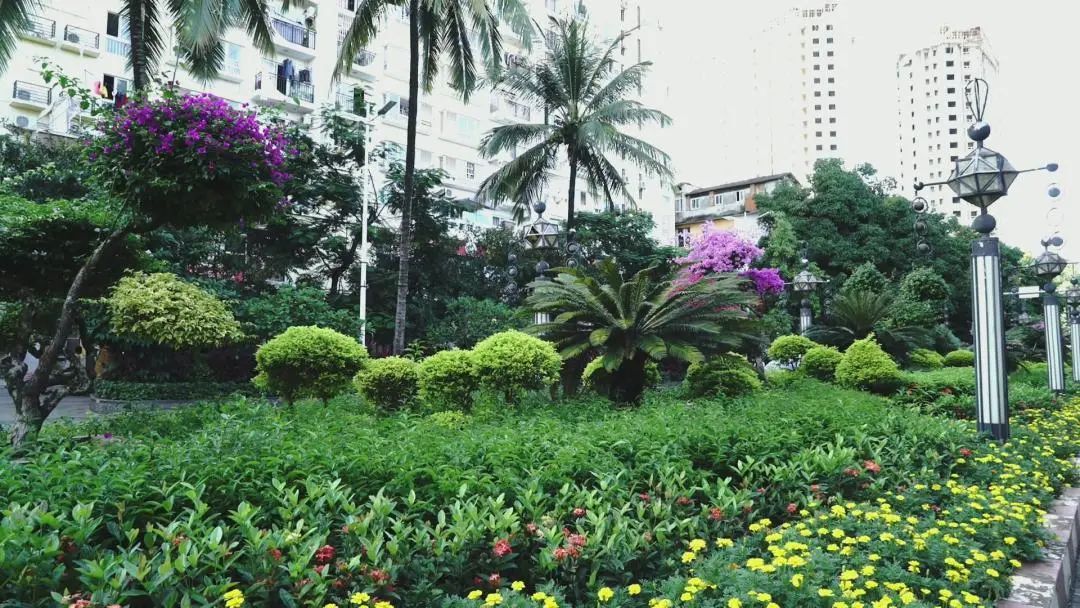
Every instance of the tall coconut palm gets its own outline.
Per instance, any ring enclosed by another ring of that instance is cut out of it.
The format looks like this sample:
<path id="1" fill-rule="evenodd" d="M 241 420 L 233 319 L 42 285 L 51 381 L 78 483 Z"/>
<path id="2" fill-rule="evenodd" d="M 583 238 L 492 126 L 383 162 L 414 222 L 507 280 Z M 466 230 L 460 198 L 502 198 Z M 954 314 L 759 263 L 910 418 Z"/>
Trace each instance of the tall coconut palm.
<path id="1" fill-rule="evenodd" d="M 221 70 L 225 57 L 224 34 L 229 27 L 244 27 L 258 49 L 265 52 L 273 52 L 273 37 L 268 0 L 123 0 L 122 14 L 128 21 L 130 44 L 128 63 L 133 75 L 132 86 L 137 91 L 144 90 L 166 49 L 170 33 L 165 20 L 171 21 L 176 50 L 180 59 L 186 63 L 190 72 L 199 79 L 210 80 Z"/>
<path id="2" fill-rule="evenodd" d="M 565 362 L 595 353 L 610 376 L 614 400 L 626 403 L 636 402 L 644 391 L 645 366 L 648 361 L 672 358 L 692 363 L 702 362 L 707 354 L 728 351 L 755 339 L 751 310 L 758 298 L 742 278 L 733 273 L 719 274 L 689 286 L 676 285 L 670 276 L 665 276 L 655 267 L 640 271 L 625 280 L 614 262 L 609 259 L 595 264 L 601 278 L 594 278 L 579 268 L 560 269 L 553 280 L 538 280 L 529 285 L 533 290 L 525 304 L 531 311 L 551 314 L 553 321 L 532 326 L 527 330 L 554 342 Z"/>
<path id="3" fill-rule="evenodd" d="M 496 74 L 500 68 L 502 41 L 499 31 L 499 21 L 504 19 L 527 46 L 532 39 L 533 25 L 521 0 L 362 0 L 345 35 L 334 75 L 346 74 L 357 54 L 375 38 L 380 23 L 390 9 L 407 7 L 409 18 L 409 99 L 404 184 L 404 203 L 401 210 L 399 245 L 399 265 L 393 348 L 395 355 L 404 351 L 405 341 L 406 305 L 408 294 L 408 278 L 411 246 L 412 204 L 414 193 L 418 104 L 421 80 L 425 91 L 430 91 L 443 63 L 449 73 L 451 85 L 467 100 L 478 84 L 478 65 L 474 45 L 478 41 L 481 56 L 489 71 Z"/>
<path id="4" fill-rule="evenodd" d="M 553 17 L 544 60 L 535 66 L 515 66 L 507 69 L 500 81 L 500 87 L 526 102 L 544 109 L 544 122 L 540 124 L 513 124 L 494 128 L 481 142 L 481 153 L 488 158 L 523 149 L 522 153 L 484 180 L 480 187 L 481 197 L 493 201 L 511 200 L 520 215 L 524 206 L 537 199 L 550 171 L 558 165 L 560 153 L 564 153 L 569 169 L 567 228 L 573 227 L 576 187 L 579 171 L 590 185 L 603 193 L 610 206 L 617 195 L 634 202 L 620 171 L 611 163 L 611 154 L 634 163 L 648 174 L 670 177 L 669 156 L 649 143 L 621 131 L 622 127 L 655 123 L 666 127 L 671 119 L 659 110 L 647 108 L 630 97 L 639 90 L 652 63 L 641 62 L 620 70 L 614 57 L 626 34 L 618 37 L 605 48 L 597 45 L 590 39 L 587 23 L 582 20 L 562 21 Z"/>

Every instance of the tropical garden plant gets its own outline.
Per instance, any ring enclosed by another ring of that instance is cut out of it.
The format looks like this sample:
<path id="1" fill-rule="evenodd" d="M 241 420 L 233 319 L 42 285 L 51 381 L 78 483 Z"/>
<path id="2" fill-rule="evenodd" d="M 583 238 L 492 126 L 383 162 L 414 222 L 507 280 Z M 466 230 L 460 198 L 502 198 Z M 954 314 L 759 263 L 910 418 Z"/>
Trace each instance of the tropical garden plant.
<path id="1" fill-rule="evenodd" d="M 646 363 L 669 358 L 694 363 L 703 362 L 708 353 L 730 351 L 753 339 L 754 320 L 751 309 L 758 299 L 744 287 L 746 280 L 733 274 L 716 275 L 689 285 L 676 284 L 674 278 L 657 268 L 644 269 L 625 279 L 611 260 L 596 262 L 597 279 L 578 268 L 560 268 L 552 280 L 537 280 L 529 286 L 534 290 L 525 303 L 529 310 L 550 315 L 552 321 L 531 326 L 528 330 L 553 342 L 565 361 L 593 354 L 611 377 L 611 399 L 621 403 L 634 403 L 640 400 L 644 388 Z"/>
<path id="2" fill-rule="evenodd" d="M 330 399 L 344 392 L 368 359 L 367 351 L 355 339 L 327 328 L 298 326 L 290 328 L 261 346 L 256 353 L 256 377 L 252 380 L 256 386 L 280 397 L 287 403 L 291 404 L 304 397 L 318 398 L 325 404 Z"/>
<path id="3" fill-rule="evenodd" d="M 543 59 L 536 63 L 509 67 L 497 81 L 497 89 L 515 96 L 519 101 L 544 110 L 544 123 L 516 124 L 495 127 L 481 142 L 481 152 L 487 159 L 518 151 L 516 156 L 483 181 L 478 191 L 481 197 L 495 202 L 512 201 L 518 214 L 525 214 L 524 206 L 540 199 L 540 192 L 547 185 L 548 175 L 564 156 L 569 167 L 569 185 L 566 220 L 567 229 L 574 228 L 576 195 L 579 173 L 612 209 L 617 197 L 635 202 L 626 180 L 612 162 L 614 157 L 629 161 L 647 174 L 671 178 L 668 155 L 646 142 L 623 131 L 627 126 L 649 124 L 669 125 L 671 119 L 660 111 L 646 107 L 632 97 L 640 88 L 652 63 L 643 61 L 620 69 L 617 56 L 627 34 L 621 35 L 605 46 L 597 46 L 585 19 L 563 20 L 552 18 Z"/>
<path id="4" fill-rule="evenodd" d="M 843 290 L 830 302 L 826 318 L 820 323 L 812 326 L 805 335 L 816 342 L 833 345 L 843 348 L 872 334 L 877 335 L 877 340 L 885 350 L 896 358 L 903 359 L 914 349 L 927 347 L 933 345 L 933 336 L 928 328 L 917 326 L 895 326 L 890 323 L 894 298 L 889 294 L 864 291 L 851 291 Z"/>
<path id="5" fill-rule="evenodd" d="M 505 21 L 526 46 L 532 43 L 533 25 L 521 0 L 474 1 L 458 0 L 366 0 L 360 4 L 343 36 L 334 73 L 339 76 L 349 71 L 357 55 L 373 42 L 382 21 L 391 10 L 407 10 L 409 25 L 409 72 L 407 129 L 398 257 L 397 298 L 394 319 L 393 352 L 398 355 L 404 351 L 412 234 L 412 205 L 414 196 L 416 165 L 416 144 L 420 88 L 430 93 L 442 67 L 448 71 L 450 84 L 467 102 L 480 79 L 474 41 L 479 43 L 481 60 L 490 73 L 497 74 L 501 68 L 502 52 L 500 21 Z"/>

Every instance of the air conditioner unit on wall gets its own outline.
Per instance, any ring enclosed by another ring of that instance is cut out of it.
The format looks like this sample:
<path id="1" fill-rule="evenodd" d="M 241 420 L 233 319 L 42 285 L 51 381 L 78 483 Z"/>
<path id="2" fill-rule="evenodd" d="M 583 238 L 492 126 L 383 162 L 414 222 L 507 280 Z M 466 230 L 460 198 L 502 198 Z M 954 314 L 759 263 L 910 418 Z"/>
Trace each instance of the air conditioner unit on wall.
<path id="1" fill-rule="evenodd" d="M 68 32 L 66 35 L 66 40 L 71 43 L 78 44 L 80 40 L 79 35 L 74 32 Z"/>

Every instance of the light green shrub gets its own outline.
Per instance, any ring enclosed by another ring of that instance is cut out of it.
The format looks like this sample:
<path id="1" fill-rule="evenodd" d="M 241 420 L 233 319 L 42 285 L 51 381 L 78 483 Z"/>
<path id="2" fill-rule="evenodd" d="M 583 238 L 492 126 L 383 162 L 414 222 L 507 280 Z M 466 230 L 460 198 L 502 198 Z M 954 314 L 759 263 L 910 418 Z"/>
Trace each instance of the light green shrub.
<path id="1" fill-rule="evenodd" d="M 770 359 L 790 368 L 794 368 L 808 351 L 819 345 L 803 335 L 793 334 L 777 337 L 768 348 L 767 354 Z"/>
<path id="2" fill-rule="evenodd" d="M 472 406 L 472 393 L 478 388 L 479 380 L 473 352 L 455 349 L 437 352 L 421 361 L 418 368 L 418 381 L 419 395 L 426 408 L 431 411 L 450 410 L 469 411 Z"/>
<path id="3" fill-rule="evenodd" d="M 400 356 L 369 360 L 355 377 L 354 383 L 358 392 L 370 403 L 383 410 L 396 410 L 404 408 L 416 398 L 418 387 L 418 363 Z"/>
<path id="4" fill-rule="evenodd" d="M 259 387 L 276 394 L 290 404 L 303 397 L 315 397 L 325 402 L 348 388 L 350 382 L 363 365 L 368 356 L 366 350 L 355 339 L 327 328 L 298 326 L 290 328 L 261 346 L 256 353 L 256 376 L 252 381 Z"/>
<path id="5" fill-rule="evenodd" d="M 909 359 L 912 367 L 928 370 L 940 369 L 945 366 L 945 357 L 935 351 L 927 349 L 915 349 L 909 355 Z"/>
<path id="6" fill-rule="evenodd" d="M 710 358 L 707 362 L 689 366 L 684 383 L 684 388 L 691 397 L 724 396 L 733 397 L 752 393 L 761 389 L 762 384 L 755 371 L 747 359 L 741 355 L 733 353 L 727 353 Z"/>
<path id="7" fill-rule="evenodd" d="M 432 424 L 444 428 L 458 430 L 464 428 L 471 418 L 462 412 L 455 410 L 447 410 L 431 413 L 425 419 Z"/>
<path id="8" fill-rule="evenodd" d="M 872 334 L 865 338 L 854 342 L 845 352 L 835 371 L 836 380 L 840 385 L 884 394 L 895 392 L 901 383 L 901 377 L 898 365 L 879 345 Z"/>
<path id="9" fill-rule="evenodd" d="M 826 346 L 817 346 L 806 352 L 803 356 L 799 371 L 811 377 L 830 382 L 834 380 L 836 369 L 843 357 L 843 353 L 834 347 Z"/>
<path id="10" fill-rule="evenodd" d="M 493 335 L 478 343 L 473 350 L 481 387 L 502 393 L 512 403 L 525 391 L 547 389 L 559 379 L 561 360 L 553 345 L 540 339 L 515 330 L 511 330 Z"/>
<path id="11" fill-rule="evenodd" d="M 590 390 L 607 396 L 612 375 L 603 367 L 602 358 L 598 357 L 588 363 L 582 373 L 581 378 L 583 389 Z M 645 377 L 644 388 L 651 388 L 659 385 L 662 379 L 659 367 L 655 361 L 650 360 L 645 363 L 644 371 Z"/>
<path id="12" fill-rule="evenodd" d="M 179 350 L 222 345 L 242 338 L 240 326 L 224 303 L 195 285 L 185 282 L 175 275 L 167 273 L 137 273 L 119 280 L 106 301 L 113 331 L 117 334 L 131 339 L 167 346 Z"/>
<path id="13" fill-rule="evenodd" d="M 975 356 L 973 352 L 968 350 L 955 350 L 944 355 L 944 365 L 948 367 L 966 367 L 973 366 L 975 362 Z"/>

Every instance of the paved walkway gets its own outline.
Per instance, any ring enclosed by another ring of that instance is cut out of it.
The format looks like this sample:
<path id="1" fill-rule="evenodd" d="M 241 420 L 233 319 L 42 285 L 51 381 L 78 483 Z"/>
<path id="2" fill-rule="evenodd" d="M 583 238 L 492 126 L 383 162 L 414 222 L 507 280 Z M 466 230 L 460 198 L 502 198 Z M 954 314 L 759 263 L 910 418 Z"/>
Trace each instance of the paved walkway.
<path id="1" fill-rule="evenodd" d="M 55 420 L 62 418 L 83 419 L 88 415 L 91 402 L 90 398 L 86 396 L 69 396 L 62 399 L 48 419 Z M 0 426 L 9 426 L 16 420 L 14 405 L 6 389 L 0 383 Z"/>

